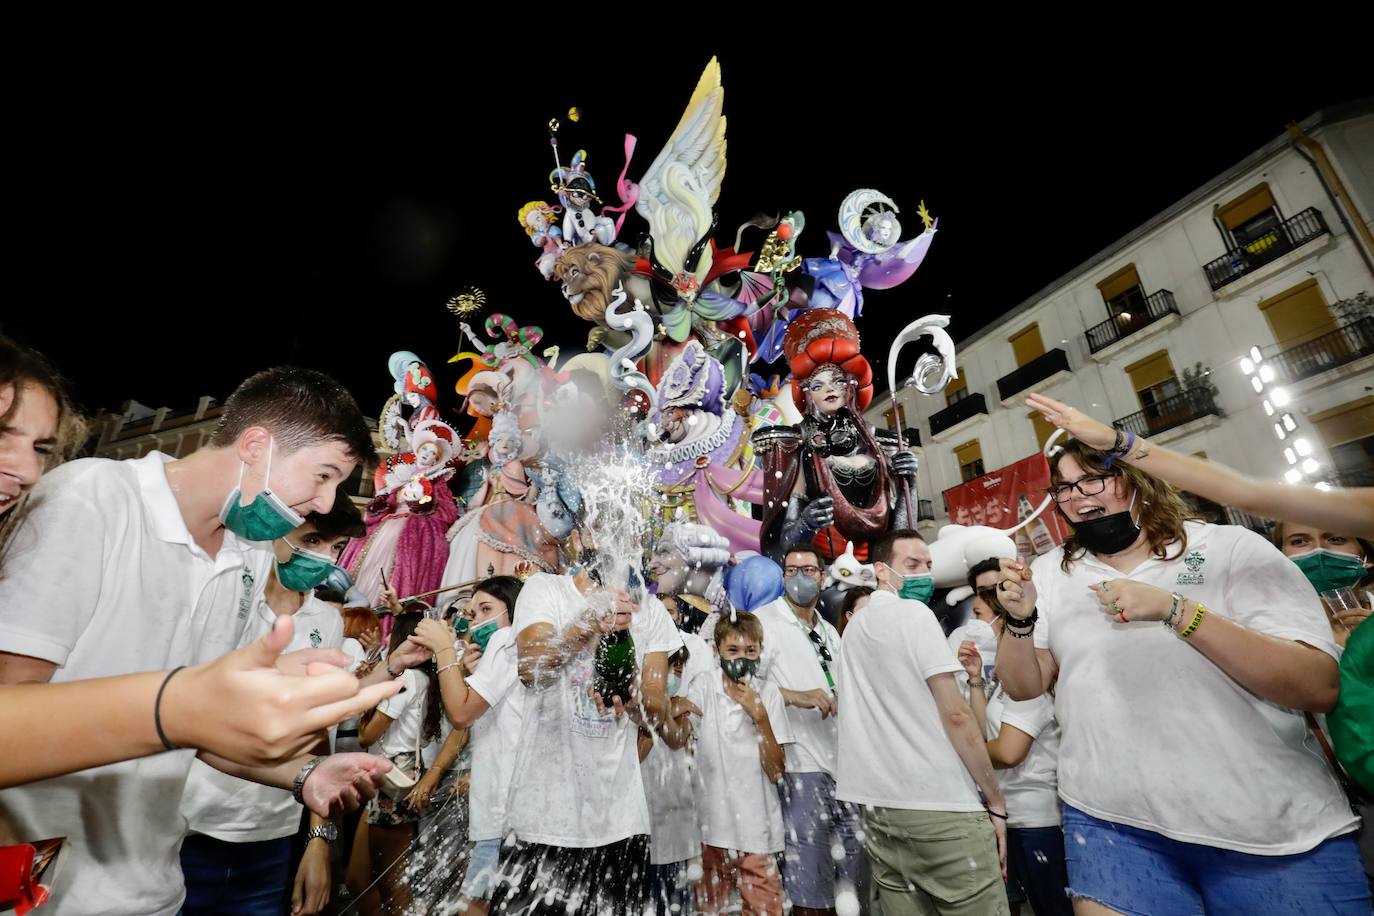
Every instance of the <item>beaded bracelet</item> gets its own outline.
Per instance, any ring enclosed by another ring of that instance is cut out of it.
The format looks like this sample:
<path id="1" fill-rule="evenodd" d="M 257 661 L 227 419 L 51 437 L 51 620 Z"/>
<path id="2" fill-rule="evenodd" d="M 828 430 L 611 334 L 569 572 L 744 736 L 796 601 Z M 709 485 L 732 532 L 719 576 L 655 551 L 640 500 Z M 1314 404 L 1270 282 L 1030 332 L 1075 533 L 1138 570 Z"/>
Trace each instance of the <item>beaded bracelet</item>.
<path id="1" fill-rule="evenodd" d="M 442 666 L 437 669 L 436 675 L 440 675 L 447 670 L 458 666 L 460 663 L 456 661 Z"/>
<path id="2" fill-rule="evenodd" d="M 1193 619 L 1189 626 L 1180 633 L 1181 638 L 1186 639 L 1190 638 L 1198 628 L 1207 610 L 1203 604 L 1199 602 L 1196 607 L 1196 611 Z"/>
<path id="3" fill-rule="evenodd" d="M 1183 597 L 1178 593 L 1172 593 L 1171 596 L 1173 602 L 1169 613 L 1163 621 L 1166 628 L 1173 629 L 1173 622 L 1181 604 Z"/>

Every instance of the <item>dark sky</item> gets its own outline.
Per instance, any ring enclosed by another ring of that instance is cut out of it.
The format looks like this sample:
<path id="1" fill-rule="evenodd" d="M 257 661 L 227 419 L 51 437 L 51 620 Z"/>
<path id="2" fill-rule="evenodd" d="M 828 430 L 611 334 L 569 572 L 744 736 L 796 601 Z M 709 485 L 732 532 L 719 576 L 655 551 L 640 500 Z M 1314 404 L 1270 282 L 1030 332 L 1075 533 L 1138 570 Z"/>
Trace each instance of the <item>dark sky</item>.
<path id="1" fill-rule="evenodd" d="M 416 350 L 439 373 L 445 408 L 454 407 L 448 358 L 460 348 L 456 320 L 444 309 L 447 297 L 471 285 L 486 290 L 491 307 L 546 330 L 545 342 L 578 348 L 588 330 L 532 265 L 537 253 L 515 221 L 520 204 L 547 195 L 549 118 L 562 118 L 564 151 L 584 147 L 603 195 L 613 190 L 625 131 L 640 137 L 630 175 L 643 173 L 675 125 L 710 51 L 657 54 L 651 71 L 608 65 L 603 86 L 573 85 L 556 52 L 539 73 L 521 72 L 522 58 L 497 54 L 495 64 L 463 55 L 325 70 L 310 65 L 198 67 L 191 51 L 176 66 L 101 70 L 77 89 L 25 95 L 11 121 L 23 127 L 22 166 L 11 171 L 22 231 L 10 270 L 26 291 L 4 307 L 0 328 L 44 351 L 66 372 L 86 409 L 116 408 L 129 397 L 154 406 L 188 407 L 203 393 L 223 398 L 247 373 L 285 361 L 322 368 L 342 379 L 373 415 L 391 389 L 385 359 L 395 348 Z M 957 339 L 993 318 L 1320 107 L 1368 94 L 1369 88 L 1326 70 L 1318 81 L 1286 68 L 1240 87 L 1164 81 L 1171 65 L 1157 56 L 1136 58 L 1139 67 L 1051 66 L 1037 48 L 1025 48 L 1023 57 L 920 53 L 867 81 L 891 91 L 841 85 L 837 73 L 722 50 L 729 149 L 717 240 L 730 245 L 737 225 L 757 212 L 806 211 L 801 253 L 821 256 L 841 198 L 857 187 L 876 187 L 897 200 L 910 236 L 921 199 L 940 220 L 940 234 L 919 273 L 902 288 L 870 294 L 859 326 L 874 362 L 895 330 L 920 313 L 951 310 Z M 633 214 L 620 238 L 633 243 L 643 223 Z M 568 123 L 571 104 L 583 110 L 581 124 Z"/>

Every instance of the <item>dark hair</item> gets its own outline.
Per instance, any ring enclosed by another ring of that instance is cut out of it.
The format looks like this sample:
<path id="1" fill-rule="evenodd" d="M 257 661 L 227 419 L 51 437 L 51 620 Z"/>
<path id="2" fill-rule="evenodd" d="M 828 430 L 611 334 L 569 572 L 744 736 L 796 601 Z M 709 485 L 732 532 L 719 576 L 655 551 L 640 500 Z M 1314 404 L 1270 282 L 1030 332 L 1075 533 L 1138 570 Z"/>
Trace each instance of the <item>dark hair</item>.
<path id="1" fill-rule="evenodd" d="M 891 530 L 870 547 L 868 559 L 870 563 L 881 562 L 890 566 L 896 542 L 907 540 L 918 540 L 925 544 L 925 538 L 915 529 L 906 528 Z"/>
<path id="2" fill-rule="evenodd" d="M 337 589 L 327 588 L 317 588 L 314 593 L 316 598 L 322 602 L 341 605 L 346 599 L 345 594 Z"/>
<path id="3" fill-rule="evenodd" d="M 420 737 L 423 744 L 436 738 L 439 733 L 440 717 L 442 711 L 441 700 L 441 691 L 434 662 L 430 661 L 417 667 L 417 671 L 428 678 L 428 687 L 426 699 L 426 708 L 422 724 Z M 409 602 L 403 608 L 404 613 L 396 617 L 392 629 L 388 652 L 393 652 L 407 639 L 413 634 L 425 616 L 422 612 L 413 609 L 426 607 L 420 602 Z"/>
<path id="4" fill-rule="evenodd" d="M 350 456 L 363 462 L 375 454 L 370 431 L 354 397 L 331 377 L 314 370 L 288 366 L 264 370 L 245 380 L 226 401 L 219 423 L 208 443 L 214 448 L 232 447 L 244 431 L 252 427 L 264 427 L 272 433 L 282 453 L 290 453 L 306 447 L 332 441 L 340 441 Z"/>
<path id="5" fill-rule="evenodd" d="M 723 616 L 717 621 L 714 631 L 714 642 L 718 648 L 727 636 L 738 633 L 748 639 L 752 639 L 762 646 L 764 638 L 764 630 L 761 622 L 755 614 L 749 612 L 741 611 L 736 613 L 733 620 L 728 616 Z"/>
<path id="6" fill-rule="evenodd" d="M 366 526 L 359 511 L 341 487 L 335 490 L 334 502 L 330 510 L 325 513 L 312 512 L 306 518 L 306 522 L 313 525 L 317 534 L 326 540 L 332 540 L 339 537 L 361 538 L 366 536 Z"/>
<path id="7" fill-rule="evenodd" d="M 1088 446 L 1078 440 L 1070 440 L 1051 462 L 1051 485 L 1058 485 L 1063 479 L 1059 467 L 1064 457 L 1072 457 L 1087 474 L 1121 477 L 1135 494 L 1140 526 L 1148 541 L 1152 556 L 1166 560 L 1176 559 L 1186 553 L 1187 545 L 1185 522 L 1196 517 L 1173 486 L 1130 465 L 1120 464 L 1110 467 L 1106 464 L 1106 453 Z M 1073 562 L 1087 553 L 1071 532 L 1063 545 L 1061 568 L 1067 574 Z M 1056 509 L 1072 529 L 1072 524 L 1062 507 L 1056 505 Z M 1168 556 L 1168 546 L 1179 544 L 1177 554 Z"/>
<path id="8" fill-rule="evenodd" d="M 847 617 L 855 612 L 855 607 L 860 599 L 874 594 L 874 589 L 863 586 L 858 586 L 846 590 L 843 597 L 836 630 L 842 637 L 847 621 Z"/>
<path id="9" fill-rule="evenodd" d="M 668 661 L 669 666 L 681 664 L 685 665 L 690 657 L 690 650 L 685 644 L 669 656 Z"/>
<path id="10" fill-rule="evenodd" d="M 991 572 L 996 572 L 1000 573 L 1001 568 L 1000 563 L 1000 559 L 996 557 L 991 557 L 973 565 L 970 569 L 967 578 L 968 586 L 976 591 L 978 587 L 976 583 L 977 578 L 984 573 Z"/>
<path id="11" fill-rule="evenodd" d="M 794 553 L 804 553 L 812 555 L 818 567 L 824 572 L 827 565 L 817 549 L 811 543 L 802 543 L 789 548 L 785 553 L 783 557 L 783 565 L 785 565 L 786 557 Z"/>
<path id="12" fill-rule="evenodd" d="M 523 587 L 523 581 L 515 576 L 507 575 L 498 575 L 489 577 L 478 584 L 472 593 L 484 592 L 506 604 L 507 610 L 512 617 L 512 624 L 517 599 Z"/>

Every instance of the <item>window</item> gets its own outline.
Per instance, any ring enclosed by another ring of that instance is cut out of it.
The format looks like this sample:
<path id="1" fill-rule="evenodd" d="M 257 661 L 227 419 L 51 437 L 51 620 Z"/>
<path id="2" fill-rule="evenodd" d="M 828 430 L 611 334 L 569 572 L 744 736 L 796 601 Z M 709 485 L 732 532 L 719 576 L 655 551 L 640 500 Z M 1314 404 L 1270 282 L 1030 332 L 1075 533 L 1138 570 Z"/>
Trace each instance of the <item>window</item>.
<path id="1" fill-rule="evenodd" d="M 906 420 L 904 410 L 901 404 L 897 404 L 895 416 L 893 409 L 890 407 L 883 412 L 883 416 L 886 429 L 895 433 L 899 428 L 906 428 Z"/>
<path id="2" fill-rule="evenodd" d="M 951 406 L 961 400 L 968 396 L 967 384 L 964 370 L 962 368 L 957 370 L 956 377 L 952 379 L 947 385 L 945 389 L 945 394 L 947 406 Z"/>
<path id="3" fill-rule="evenodd" d="M 1037 322 L 1032 324 L 1018 332 L 1009 339 L 1018 368 L 1026 365 L 1044 354 L 1045 349 Z"/>
<path id="4" fill-rule="evenodd" d="M 1374 486 L 1374 395 L 1369 395 L 1311 416 L 1312 423 L 1331 456 L 1333 469 L 1345 486 Z"/>
<path id="5" fill-rule="evenodd" d="M 1125 369 L 1148 421 L 1164 419 L 1187 408 L 1181 399 L 1170 400 L 1182 392 L 1167 350 L 1160 350 L 1132 364 Z"/>
<path id="6" fill-rule="evenodd" d="M 1107 308 L 1109 315 L 1123 325 L 1127 325 L 1142 318 L 1147 310 L 1146 299 L 1134 264 L 1129 264 L 1097 284 Z"/>
<path id="7" fill-rule="evenodd" d="M 955 458 L 960 470 L 961 481 L 966 481 L 981 476 L 985 473 L 980 443 L 976 438 L 954 448 Z"/>
<path id="8" fill-rule="evenodd" d="M 1216 218 L 1231 237 L 1229 247 L 1240 247 L 1250 254 L 1257 254 L 1278 244 L 1287 243 L 1280 231 L 1281 216 L 1267 183 L 1261 183 L 1238 197 L 1216 208 L 1215 213 Z"/>
<path id="9" fill-rule="evenodd" d="M 1258 306 L 1270 327 L 1280 349 L 1289 349 L 1337 330 L 1337 324 L 1319 287 L 1316 279 L 1312 278 L 1268 299 L 1261 301 Z M 1347 354 L 1332 354 L 1333 361 L 1338 356 Z"/>

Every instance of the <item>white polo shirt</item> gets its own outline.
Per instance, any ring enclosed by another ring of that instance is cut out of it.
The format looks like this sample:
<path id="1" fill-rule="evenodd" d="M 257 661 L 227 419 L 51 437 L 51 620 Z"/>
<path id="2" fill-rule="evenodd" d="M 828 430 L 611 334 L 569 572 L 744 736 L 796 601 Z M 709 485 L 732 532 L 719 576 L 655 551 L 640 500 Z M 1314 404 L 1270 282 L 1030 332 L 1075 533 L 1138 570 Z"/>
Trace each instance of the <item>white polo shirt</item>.
<path id="1" fill-rule="evenodd" d="M 588 691 L 593 683 L 596 640 L 591 640 L 581 654 L 567 661 L 558 671 L 552 684 L 526 691 L 522 730 L 508 809 L 509 830 L 521 841 L 570 848 L 600 847 L 650 832 L 649 815 L 639 769 L 636 726 L 628 718 L 599 713 Z M 561 635 L 581 617 L 588 603 L 570 577 L 536 573 L 526 581 L 516 603 L 514 623 L 516 634 L 537 623 L 548 623 Z M 656 597 L 648 596 L 632 617 L 630 631 L 638 667 L 648 653 L 673 653 L 684 644 L 666 609 Z"/>
<path id="2" fill-rule="evenodd" d="M 518 656 L 514 627 L 503 627 L 492 635 L 474 673 L 467 678 L 467 685 L 487 702 L 489 708 L 471 727 L 472 764 L 470 789 L 468 838 L 474 842 L 502 838 L 505 832 L 507 799 L 519 744 L 526 690 L 518 677 Z"/>
<path id="3" fill-rule="evenodd" d="M 781 597 L 755 611 L 764 627 L 763 651 L 759 673 L 781 688 L 793 691 L 825 690 L 833 693 L 816 646 L 808 634 L 812 630 L 805 627 L 785 599 Z M 795 741 L 786 747 L 788 773 L 824 772 L 833 776 L 835 772 L 839 721 L 833 716 L 823 719 L 820 710 L 787 706 L 786 713 Z M 815 631 L 832 659 L 827 663 L 833 679 L 842 642 L 836 629 L 817 613 Z"/>
<path id="4" fill-rule="evenodd" d="M 288 791 L 236 778 L 196 760 L 193 764 L 182 803 L 189 830 L 228 842 L 240 843 L 276 839 L 293 835 L 299 830 L 302 808 Z M 293 637 L 285 652 L 316 648 L 340 648 L 343 642 L 343 621 L 337 609 L 308 593 L 301 607 L 293 616 Z M 240 647 L 248 645 L 270 632 L 278 616 L 268 605 L 264 595 L 260 595 L 239 642 Z"/>
<path id="5" fill-rule="evenodd" d="M 1063 820 L 1057 791 L 1057 770 L 1060 739 L 1052 701 L 1048 694 L 1025 701 L 1011 700 L 997 684 L 988 700 L 986 708 L 986 735 L 989 740 L 997 738 L 1008 725 L 1026 734 L 1033 742 L 1024 760 L 1015 767 L 996 771 L 1005 800 L 1009 827 L 1021 829 L 1059 826 Z"/>
<path id="6" fill-rule="evenodd" d="M 1055 708 L 1063 733 L 1059 765 L 1059 792 L 1064 801 L 1098 818 L 1156 832 L 1177 840 L 1260 855 L 1288 855 L 1308 851 L 1324 840 L 1359 826 L 1321 751 L 1309 736 L 1303 714 L 1257 698 L 1160 622 L 1119 623 L 1106 616 L 1089 586 L 1107 579 L 1134 579 L 1204 603 L 1209 613 L 1278 639 L 1301 641 L 1335 658 L 1340 657 L 1318 597 L 1296 565 L 1262 537 L 1246 528 L 1189 522 L 1186 548 L 1170 547 L 1168 560 L 1150 558 L 1128 574 L 1119 573 L 1090 554 L 1074 562 L 1067 574 L 1061 570 L 1062 547 L 1042 556 L 1032 565 L 1039 617 L 1033 641 L 1052 652 L 1059 666 Z"/>
<path id="7" fill-rule="evenodd" d="M 930 608 L 881 589 L 873 594 L 862 612 L 849 619 L 842 642 L 837 687 L 839 698 L 839 744 L 836 798 L 875 807 L 952 812 L 983 811 L 976 785 L 948 738 L 927 680 L 940 673 L 954 674 L 962 670 Z"/>
<path id="8" fill-rule="evenodd" d="M 266 546 L 241 541 L 227 531 L 214 559 L 193 542 L 162 468 L 171 457 L 152 452 L 139 460 L 82 459 L 46 474 L 34 491 L 32 512 L 17 532 L 0 581 L 0 651 L 40 658 L 59 665 L 51 680 L 58 682 L 164 669 L 210 661 L 235 648 L 252 609 L 253 598 L 274 560 Z M 174 914 L 185 896 L 178 852 L 186 829 L 179 805 L 195 751 L 184 750 L 113 764 L 0 792 L 0 819 L 10 822 L 21 841 L 67 836 L 73 845 L 53 891 L 53 912 L 71 916 L 90 914 Z"/>
<path id="9" fill-rule="evenodd" d="M 693 717 L 696 745 L 693 769 L 696 805 L 703 844 L 744 853 L 776 853 L 784 850 L 783 824 L 777 787 L 768 778 L 761 764 L 758 727 L 741 705 L 725 693 L 721 669 L 698 674 L 688 687 L 687 696 L 702 712 L 701 718 Z M 750 684 L 762 699 L 776 743 L 785 747 L 793 741 L 781 694 L 776 685 L 763 678 L 752 678 Z"/>

